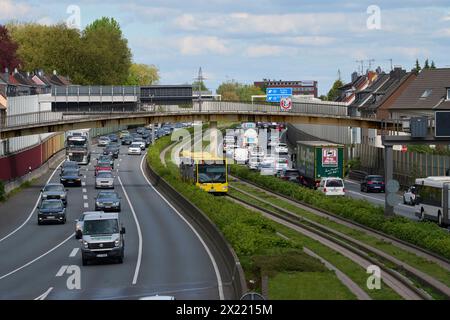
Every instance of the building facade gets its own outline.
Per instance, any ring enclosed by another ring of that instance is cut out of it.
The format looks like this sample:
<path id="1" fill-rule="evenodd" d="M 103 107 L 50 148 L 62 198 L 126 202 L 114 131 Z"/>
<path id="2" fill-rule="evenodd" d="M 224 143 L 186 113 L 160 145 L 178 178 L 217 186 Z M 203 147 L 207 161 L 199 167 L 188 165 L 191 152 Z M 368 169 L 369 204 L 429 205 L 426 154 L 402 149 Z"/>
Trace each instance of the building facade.
<path id="1" fill-rule="evenodd" d="M 293 95 L 305 95 L 314 96 L 316 99 L 318 96 L 318 85 L 317 81 L 287 81 L 277 80 L 263 79 L 263 81 L 258 81 L 254 82 L 254 86 L 261 88 L 264 92 L 268 88 L 293 88 Z"/>

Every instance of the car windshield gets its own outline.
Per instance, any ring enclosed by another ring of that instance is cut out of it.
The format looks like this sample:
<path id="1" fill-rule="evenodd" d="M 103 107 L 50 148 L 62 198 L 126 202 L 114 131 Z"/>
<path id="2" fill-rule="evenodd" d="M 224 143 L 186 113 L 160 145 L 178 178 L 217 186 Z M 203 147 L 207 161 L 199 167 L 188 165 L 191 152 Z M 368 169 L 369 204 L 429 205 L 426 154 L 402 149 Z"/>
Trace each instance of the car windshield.
<path id="1" fill-rule="evenodd" d="M 77 163 L 73 162 L 64 162 L 62 166 L 64 170 L 68 169 L 69 168 L 77 168 L 79 167 Z"/>
<path id="2" fill-rule="evenodd" d="M 140 144 L 133 143 L 133 145 L 132 143 L 130 147 L 133 148 L 140 148 Z"/>
<path id="3" fill-rule="evenodd" d="M 119 233 L 119 229 L 118 222 L 116 219 L 105 219 L 103 220 L 88 220 L 84 222 L 83 231 L 84 235 L 97 235 L 108 234 Z"/>
<path id="4" fill-rule="evenodd" d="M 343 187 L 343 181 L 340 179 L 329 179 L 331 180 L 327 180 L 326 186 L 329 187 Z"/>
<path id="5" fill-rule="evenodd" d="M 97 199 L 118 199 L 118 195 L 114 192 L 102 192 L 104 193 L 99 193 L 97 197 Z"/>
<path id="6" fill-rule="evenodd" d="M 108 160 L 99 160 L 98 163 L 99 166 L 105 166 L 109 167 L 110 165 L 110 161 Z"/>
<path id="7" fill-rule="evenodd" d="M 370 176 L 372 177 L 368 177 L 369 182 L 370 181 L 381 182 L 383 181 L 383 177 L 379 176 Z"/>
<path id="8" fill-rule="evenodd" d="M 103 155 L 99 157 L 98 162 L 110 162 L 112 158 L 108 155 Z"/>
<path id="9" fill-rule="evenodd" d="M 44 187 L 44 190 L 45 192 L 50 191 L 64 191 L 64 187 L 60 185 L 48 185 Z"/>
<path id="10" fill-rule="evenodd" d="M 99 178 L 113 178 L 112 174 L 109 172 L 99 172 L 97 176 Z"/>
<path id="11" fill-rule="evenodd" d="M 64 170 L 64 175 L 67 176 L 75 176 L 79 175 L 78 170 L 71 169 L 68 169 Z"/>
<path id="12" fill-rule="evenodd" d="M 217 165 L 198 165 L 198 179 L 200 183 L 225 183 L 226 181 L 226 170 L 225 165 L 219 165 L 221 164 Z"/>
<path id="13" fill-rule="evenodd" d="M 62 203 L 59 201 L 43 201 L 41 205 L 41 209 L 61 209 L 62 207 Z"/>

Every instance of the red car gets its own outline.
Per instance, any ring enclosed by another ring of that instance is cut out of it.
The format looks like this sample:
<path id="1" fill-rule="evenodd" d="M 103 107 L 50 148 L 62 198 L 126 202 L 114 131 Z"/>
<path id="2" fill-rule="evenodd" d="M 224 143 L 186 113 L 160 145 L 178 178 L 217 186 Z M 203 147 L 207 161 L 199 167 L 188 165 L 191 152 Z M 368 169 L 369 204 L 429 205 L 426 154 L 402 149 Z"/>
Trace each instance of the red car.
<path id="1" fill-rule="evenodd" d="M 97 176 L 97 173 L 100 171 L 111 171 L 113 170 L 111 166 L 112 165 L 106 164 L 97 164 L 95 167 L 95 176 Z"/>

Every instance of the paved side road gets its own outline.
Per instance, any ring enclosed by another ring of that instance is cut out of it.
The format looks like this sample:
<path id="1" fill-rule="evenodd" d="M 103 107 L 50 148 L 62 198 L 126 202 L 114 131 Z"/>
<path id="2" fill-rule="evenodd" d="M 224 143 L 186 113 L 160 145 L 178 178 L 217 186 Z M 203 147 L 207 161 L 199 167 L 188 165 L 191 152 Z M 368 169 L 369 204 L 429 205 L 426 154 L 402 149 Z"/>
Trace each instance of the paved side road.
<path id="1" fill-rule="evenodd" d="M 75 221 L 83 211 L 94 210 L 94 198 L 97 192 L 94 187 L 94 163 L 82 168 L 82 187 L 69 188 L 67 215 L 67 223 L 63 225 L 37 225 L 37 215 L 35 207 L 41 187 L 46 181 L 59 182 L 58 171 L 49 179 L 51 172 L 34 186 L 22 192 L 0 207 L 0 292 L 0 299 L 133 299 L 154 294 L 165 295 L 173 295 L 178 299 L 219 299 L 221 295 L 218 282 L 218 276 L 211 259 L 202 243 L 189 227 L 146 181 L 140 168 L 142 157 L 126 155 L 126 147 L 122 147 L 120 159 L 116 160 L 115 175 L 115 189 L 122 198 L 121 220 L 126 229 L 125 240 L 125 258 L 123 264 L 103 263 L 81 266 L 80 242 L 74 238 Z M 80 270 L 80 289 L 68 287 L 71 275 L 75 273 Z"/>

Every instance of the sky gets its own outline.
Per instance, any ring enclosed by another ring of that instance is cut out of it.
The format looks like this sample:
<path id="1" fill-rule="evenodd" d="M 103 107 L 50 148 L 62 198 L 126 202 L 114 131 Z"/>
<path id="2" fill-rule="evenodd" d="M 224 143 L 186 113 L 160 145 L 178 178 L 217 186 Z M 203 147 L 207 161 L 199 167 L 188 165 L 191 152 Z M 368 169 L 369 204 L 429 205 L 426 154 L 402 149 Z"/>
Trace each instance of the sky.
<path id="1" fill-rule="evenodd" d="M 394 66 L 401 66 L 410 71 L 417 57 L 423 66 L 424 59 L 434 60 L 437 67 L 450 67 L 450 1 L 393 0 L 344 0 L 340 1 L 320 0 L 315 1 L 293 0 L 119 0 L 102 1 L 92 0 L 0 0 L 0 25 L 12 21 L 51 24 L 61 22 L 79 22 L 81 28 L 103 16 L 114 17 L 119 23 L 132 51 L 134 62 L 156 65 L 160 69 L 161 84 L 174 84 L 191 83 L 197 75 L 199 67 L 202 67 L 205 85 L 214 91 L 221 83 L 232 80 L 247 83 L 264 79 L 289 80 L 318 80 L 319 94 L 326 94 L 340 72 L 343 82 L 350 81 L 351 73 L 361 68 L 361 59 L 365 70 L 371 65 L 373 70 L 379 66 L 387 72 L 391 69 L 391 58 Z"/>

